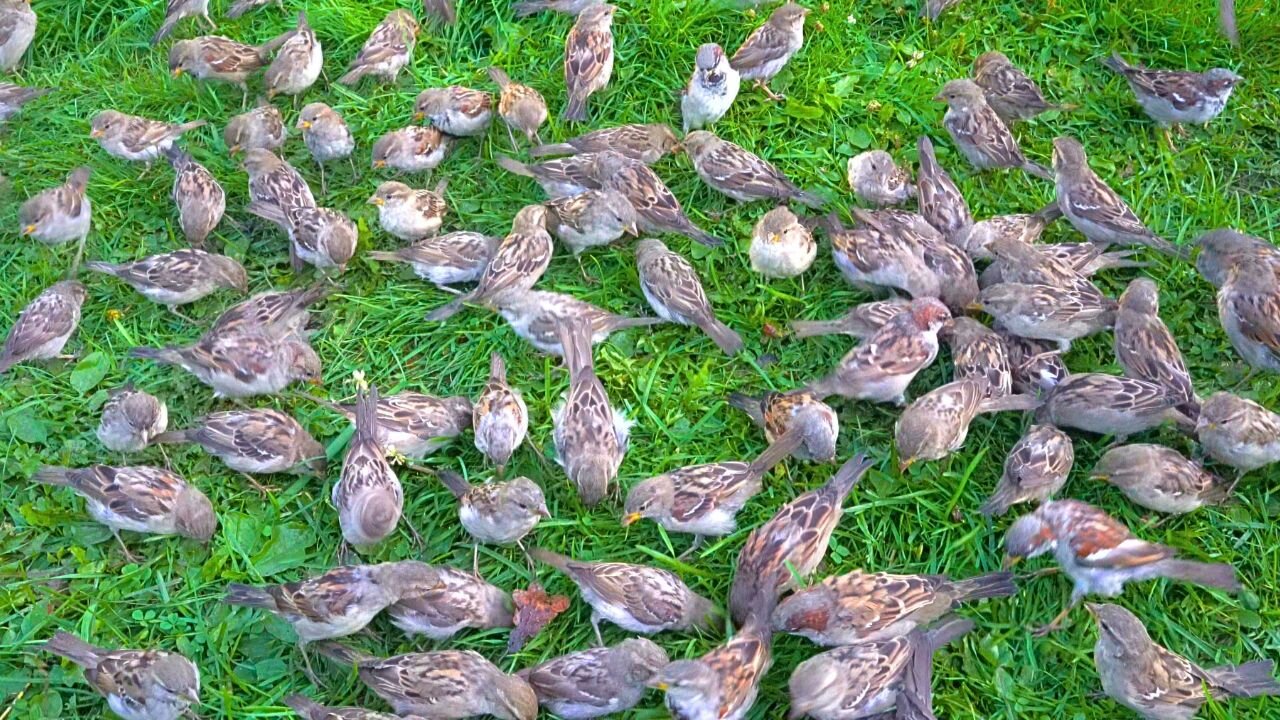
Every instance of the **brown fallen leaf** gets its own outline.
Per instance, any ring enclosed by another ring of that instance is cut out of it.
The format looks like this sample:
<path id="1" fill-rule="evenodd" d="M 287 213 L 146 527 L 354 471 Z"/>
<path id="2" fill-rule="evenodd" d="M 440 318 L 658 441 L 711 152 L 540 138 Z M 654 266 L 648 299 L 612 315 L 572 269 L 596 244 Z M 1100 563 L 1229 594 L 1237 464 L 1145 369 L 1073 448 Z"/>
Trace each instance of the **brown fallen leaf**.
<path id="1" fill-rule="evenodd" d="M 534 637 L 557 616 L 567 610 L 570 604 L 569 597 L 561 595 L 550 596 L 539 584 L 534 583 L 526 590 L 514 590 L 512 596 L 515 609 L 513 622 L 514 628 L 510 635 L 507 650 L 508 655 L 519 651 L 529 639 Z"/>

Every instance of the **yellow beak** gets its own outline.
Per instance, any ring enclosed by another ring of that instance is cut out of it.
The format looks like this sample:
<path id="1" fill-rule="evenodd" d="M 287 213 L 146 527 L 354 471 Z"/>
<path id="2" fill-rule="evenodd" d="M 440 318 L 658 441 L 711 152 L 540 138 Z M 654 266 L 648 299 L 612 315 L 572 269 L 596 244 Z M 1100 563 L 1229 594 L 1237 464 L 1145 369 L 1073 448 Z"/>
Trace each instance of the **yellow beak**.
<path id="1" fill-rule="evenodd" d="M 639 513 L 634 512 L 625 515 L 621 520 L 621 524 L 624 528 L 642 519 L 643 516 Z"/>
<path id="2" fill-rule="evenodd" d="M 385 160 L 375 160 L 372 165 L 376 169 L 380 169 L 385 168 L 387 164 Z"/>
<path id="3" fill-rule="evenodd" d="M 1006 556 L 1003 563 L 1002 568 L 1004 571 L 1008 571 L 1018 564 L 1022 560 L 1022 556 Z"/>
<path id="4" fill-rule="evenodd" d="M 310 121 L 300 120 L 298 124 L 299 127 L 304 130 L 312 129 L 312 124 Z"/>
<path id="5" fill-rule="evenodd" d="M 375 196 L 369 198 L 367 202 L 368 204 L 372 204 L 380 207 L 385 205 L 385 199 Z"/>
<path id="6" fill-rule="evenodd" d="M 899 467 L 900 473 L 905 471 L 914 464 L 918 460 L 915 458 L 908 458 L 899 462 Z"/>
<path id="7" fill-rule="evenodd" d="M 767 239 L 770 244 L 775 244 L 781 241 L 781 236 L 777 233 L 771 233 Z"/>
<path id="8" fill-rule="evenodd" d="M 22 235 L 31 235 L 36 231 L 37 227 L 33 224 L 29 224 L 22 229 Z"/>
<path id="9" fill-rule="evenodd" d="M 178 78 L 184 73 L 184 69 L 180 67 L 172 69 L 172 75 L 174 78 Z"/>
<path id="10" fill-rule="evenodd" d="M 105 133 L 101 130 L 96 128 L 92 130 L 90 134 L 91 138 L 101 138 Z"/>
<path id="11" fill-rule="evenodd" d="M 421 112 L 416 112 L 413 116 L 413 122 L 420 122 L 425 119 L 425 113 Z"/>
<path id="12" fill-rule="evenodd" d="M 979 302 L 975 302 L 967 305 L 965 309 L 971 312 L 979 312 L 983 310 L 983 305 Z"/>
<path id="13" fill-rule="evenodd" d="M 232 146 L 229 150 L 229 155 L 234 156 L 241 151 L 241 146 L 237 144 Z"/>

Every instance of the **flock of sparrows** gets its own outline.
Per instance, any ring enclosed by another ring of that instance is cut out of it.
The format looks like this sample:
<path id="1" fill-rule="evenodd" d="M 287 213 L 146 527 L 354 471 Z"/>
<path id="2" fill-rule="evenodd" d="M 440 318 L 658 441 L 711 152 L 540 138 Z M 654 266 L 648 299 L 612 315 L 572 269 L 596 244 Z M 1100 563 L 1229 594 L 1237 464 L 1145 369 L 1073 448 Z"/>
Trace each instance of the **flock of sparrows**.
<path id="1" fill-rule="evenodd" d="M 694 264 L 654 236 L 638 240 L 634 253 L 641 290 L 657 317 L 620 317 L 568 295 L 534 288 L 552 261 L 555 237 L 576 254 L 632 236 L 674 233 L 713 247 L 724 242 L 693 223 L 650 164 L 683 151 L 704 183 L 738 202 L 769 201 L 750 239 L 750 266 L 770 279 L 798 276 L 816 260 L 815 229 L 828 234 L 835 264 L 851 284 L 893 293 L 832 320 L 795 322 L 795 338 L 837 333 L 861 340 L 828 374 L 794 390 L 728 399 L 763 429 L 769 446 L 755 458 L 682 467 L 634 484 L 623 500 L 622 525 L 648 520 L 701 542 L 735 532 L 737 513 L 762 491 L 766 474 L 785 459 L 836 462 L 839 419 L 830 396 L 904 406 L 893 435 L 900 467 L 941 459 L 961 448 L 977 414 L 1034 411 L 1036 421 L 1014 447 L 982 513 L 997 517 L 1026 502 L 1037 506 L 1011 523 L 1004 541 L 1009 563 L 1050 552 L 1074 583 L 1071 604 L 1043 630 L 1052 630 L 1087 596 L 1115 597 L 1127 583 L 1161 577 L 1232 591 L 1241 588 L 1231 565 L 1179 559 L 1173 548 L 1142 540 L 1098 507 L 1059 496 L 1075 459 L 1068 428 L 1117 438 L 1092 471 L 1145 509 L 1177 515 L 1229 499 L 1236 486 L 1168 447 L 1123 443 L 1127 437 L 1170 422 L 1195 439 L 1208 457 L 1243 474 L 1280 460 L 1280 416 L 1231 392 L 1199 397 L 1174 338 L 1159 316 L 1158 286 L 1140 276 L 1114 301 L 1089 279 L 1107 268 L 1138 267 L 1131 245 L 1186 258 L 1186 249 L 1155 234 L 1090 166 L 1081 141 L 1060 136 L 1049 168 L 1024 155 L 1010 127 L 1057 107 L 1000 52 L 977 57 L 972 78 L 947 82 L 935 97 L 948 105 L 941 125 L 975 170 L 1016 169 L 1055 183 L 1056 202 L 1035 213 L 976 220 L 924 134 L 915 177 L 883 150 L 865 152 L 847 161 L 856 225 L 846 229 L 835 214 L 797 214 L 788 203 L 823 209 L 831 200 L 801 188 L 765 159 L 706 130 L 729 111 L 745 79 L 778 101 L 768 84 L 803 47 L 806 8 L 787 1 L 729 56 L 715 43 L 696 48 L 692 77 L 682 95 L 683 138 L 664 125 L 612 126 L 549 145 L 538 134 L 550 114 L 541 94 L 495 67 L 488 70 L 500 94 L 456 86 L 423 90 L 414 106 L 414 124 L 382 136 L 371 147 L 371 166 L 412 174 L 433 171 L 463 138 L 486 135 L 497 111 L 514 149 L 527 142 L 529 162 L 499 155 L 497 165 L 538 182 L 549 200 L 521 208 L 504 238 L 464 230 L 439 234 L 448 210 L 443 182 L 428 190 L 388 180 L 371 195 L 383 231 L 409 244 L 368 257 L 411 265 L 416 275 L 442 288 L 475 283 L 426 319 L 441 322 L 469 306 L 494 310 L 536 349 L 563 358 L 570 386 L 553 418 L 556 459 L 586 506 L 605 502 L 615 492 L 632 422 L 613 404 L 595 371 L 592 347 L 617 330 L 666 322 L 696 327 L 729 356 L 744 349 L 740 335 L 717 318 Z M 698 659 L 674 660 L 644 637 L 604 647 L 600 620 L 640 635 L 716 627 L 720 608 L 668 570 L 643 565 L 577 560 L 532 547 L 527 555 L 567 576 L 590 607 L 599 645 L 509 675 L 474 651 L 440 650 L 377 659 L 339 643 L 385 612 L 404 633 L 445 641 L 464 629 L 511 626 L 510 596 L 471 572 L 411 560 L 340 567 L 301 581 L 261 587 L 230 584 L 224 602 L 272 613 L 294 627 L 308 675 L 314 676 L 306 646 L 358 669 L 360 679 L 398 714 L 324 706 L 297 694 L 285 701 L 309 720 L 493 717 L 532 720 L 541 707 L 562 718 L 590 718 L 629 711 L 651 687 L 663 690 L 671 713 L 682 720 L 739 720 L 747 715 L 770 664 L 773 633 L 795 633 L 829 649 L 803 662 L 790 678 L 791 717 L 839 720 L 879 716 L 931 718 L 931 656 L 973 626 L 951 614 L 959 604 L 1017 593 L 1010 569 L 966 579 L 857 570 L 804 585 L 821 564 L 849 493 L 875 461 L 857 454 L 819 488 L 798 495 L 746 536 L 728 600 L 732 639 Z M 320 206 L 302 174 L 278 155 L 288 132 L 273 98 L 304 94 L 322 74 L 323 48 L 302 12 L 294 29 L 258 47 L 215 35 L 176 40 L 168 52 L 171 73 L 240 86 L 261 75 L 267 100 L 227 122 L 223 139 L 248 173 L 249 211 L 286 235 L 295 272 L 311 264 L 324 279 L 309 288 L 259 293 L 228 309 L 189 347 L 135 348 L 130 356 L 180 367 L 237 405 L 171 431 L 165 402 L 130 384 L 110 393 L 96 435 L 108 451 L 133 454 L 155 444 L 193 443 L 245 476 L 325 469 L 325 449 L 289 414 L 238 404 L 321 376 L 322 360 L 310 344 L 309 307 L 323 300 L 356 252 L 357 225 L 341 211 Z M 341 556 L 375 547 L 404 523 L 404 489 L 388 456 L 420 460 L 469 429 L 499 478 L 477 486 L 447 469 L 435 473 L 458 503 L 458 521 L 477 544 L 519 544 L 550 513 L 539 483 L 502 472 L 526 437 L 530 415 L 499 354 L 492 355 L 488 382 L 477 399 L 405 392 L 385 397 L 363 382 L 354 405 L 330 405 L 356 426 L 331 495 L 344 541 Z M 103 109 L 90 119 L 91 134 L 111 157 L 148 164 L 165 157 L 176 172 L 172 194 L 189 247 L 127 263 L 86 262 L 172 311 L 225 288 L 248 293 L 248 275 L 239 261 L 203 249 L 226 210 L 223 188 L 177 141 L 205 121 L 173 124 Z M 1104 693 L 1146 718 L 1191 718 L 1207 700 L 1280 693 L 1269 660 L 1207 670 L 1153 642 L 1139 618 L 1115 604 L 1087 604 L 1099 630 L 1095 658 Z M 32 480 L 73 490 L 121 543 L 122 530 L 210 541 L 219 526 L 214 506 L 200 490 L 166 467 L 96 465 L 85 468 L 42 467 Z M 0 373 L 21 362 L 61 358 L 90 291 L 76 277 L 92 217 L 87 166 L 21 205 L 21 234 L 50 245 L 79 242 L 70 277 L 39 294 L 16 318 L 0 353 Z M 1261 239 L 1223 228 L 1200 236 L 1195 268 L 1218 289 L 1218 316 L 1240 357 L 1259 371 L 1280 372 L 1280 251 Z M 176 652 L 102 649 L 61 631 L 44 648 L 79 665 L 113 711 L 129 720 L 174 720 L 200 702 L 200 670 Z M 592 0 L 534 0 L 515 4 L 518 16 L 547 9 L 576 16 L 565 42 L 566 121 L 582 122 L 613 74 L 613 6 Z M 1200 72 L 1144 69 L 1115 56 L 1105 62 L 1126 80 L 1144 111 L 1161 126 L 1207 123 L 1223 111 L 1240 77 L 1223 68 Z M 412 61 L 419 20 L 401 8 L 386 15 L 337 83 L 394 79 Z M 336 110 L 311 102 L 295 124 L 319 167 L 352 156 L 358 143 Z M 24 0 L 0 0 L 0 69 L 13 70 L 35 34 L 36 16 Z M 1071 374 L 1061 358 L 1073 340 L 1110 330 L 1123 375 Z M 934 362 L 944 341 L 954 361 L 954 380 L 907 402 L 911 380 Z M 213 27 L 206 0 L 170 0 L 155 44 L 193 17 Z M 0 83 L 0 120 L 47 91 Z M 1041 233 L 1061 217 L 1086 241 L 1041 245 Z M 449 0 L 425 0 L 424 10 L 439 23 L 457 20 Z M 237 0 L 231 18 L 268 2 Z M 991 327 L 961 313 L 978 309 L 995 320 Z"/>

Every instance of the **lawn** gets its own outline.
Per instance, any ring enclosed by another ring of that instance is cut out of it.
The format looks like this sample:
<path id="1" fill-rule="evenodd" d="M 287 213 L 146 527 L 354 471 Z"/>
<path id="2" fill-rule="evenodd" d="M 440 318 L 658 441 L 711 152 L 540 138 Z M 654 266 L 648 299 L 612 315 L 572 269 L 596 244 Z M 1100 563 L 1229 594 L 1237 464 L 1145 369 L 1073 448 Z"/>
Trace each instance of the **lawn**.
<path id="1" fill-rule="evenodd" d="M 843 169 L 848 156 L 876 146 L 914 164 L 916 138 L 929 133 L 977 217 L 1037 209 L 1052 198 L 1052 185 L 1020 173 L 976 175 L 948 142 L 933 95 L 946 80 L 965 75 L 977 54 L 999 48 L 1036 78 L 1052 100 L 1080 105 L 1016 128 L 1027 155 L 1046 164 L 1055 135 L 1080 136 L 1096 168 L 1157 231 L 1183 245 L 1210 228 L 1229 226 L 1269 238 L 1280 223 L 1280 18 L 1270 0 L 1240 0 L 1241 49 L 1232 49 L 1216 30 L 1216 1 L 966 0 L 931 26 L 917 17 L 916 1 L 823 2 L 809 15 L 806 47 L 772 85 L 788 99 L 779 105 L 746 88 L 715 132 L 770 159 L 801 184 L 850 205 Z M 168 449 L 172 467 L 211 497 L 222 524 L 211 545 L 126 536 L 143 563 L 128 565 L 106 529 L 90 521 L 79 498 L 26 480 L 38 466 L 126 462 L 101 448 L 93 433 L 107 390 L 129 380 L 169 402 L 171 429 L 224 406 L 187 373 L 125 358 L 130 347 L 190 342 L 202 331 L 103 275 L 88 275 L 84 319 L 70 345 L 79 363 L 16 367 L 0 380 L 0 500 L 5 510 L 0 540 L 0 719 L 107 716 L 105 705 L 73 670 L 38 649 L 59 628 L 104 645 L 177 649 L 201 666 L 205 718 L 287 717 L 280 698 L 299 691 L 328 702 L 386 708 L 348 672 L 316 657 L 326 687 L 310 687 L 286 624 L 219 603 L 225 584 L 290 581 L 331 567 L 341 535 L 327 495 L 341 462 L 324 478 L 272 476 L 269 498 L 195 447 Z M 146 44 L 163 17 L 160 0 L 36 0 L 37 40 L 17 76 L 24 85 L 58 86 L 59 92 L 29 105 L 0 139 L 3 233 L 0 244 L 0 326 L 69 268 L 74 247 L 50 249 L 17 236 L 20 201 L 87 163 L 95 215 L 86 258 L 121 261 L 183 247 L 163 162 L 139 179 L 140 167 L 110 158 L 89 137 L 88 119 L 104 107 L 174 121 L 209 120 L 183 143 L 225 185 L 229 213 L 211 242 L 246 264 L 253 292 L 312 282 L 289 271 L 284 236 L 243 213 L 247 178 L 221 141 L 221 127 L 242 105 L 239 89 L 168 76 L 165 51 Z M 484 70 L 494 63 L 544 93 L 554 113 L 545 140 L 578 134 L 554 117 L 565 102 L 561 62 L 569 18 L 546 14 L 515 22 L 506 1 L 460 0 L 458 26 L 424 31 L 411 67 L 395 85 L 327 86 L 323 80 L 303 99 L 326 101 L 344 114 L 357 138 L 357 176 L 343 163 L 332 164 L 322 204 L 348 212 L 360 224 L 360 247 L 336 294 L 320 307 L 314 344 L 325 363 L 323 394 L 334 399 L 354 396 L 357 370 L 382 390 L 477 395 L 492 351 L 502 352 L 531 409 L 531 439 L 551 457 L 551 412 L 568 383 L 557 359 L 537 354 L 496 316 L 473 308 L 440 325 L 422 318 L 450 297 L 396 266 L 365 260 L 364 251 L 396 247 L 365 202 L 383 176 L 369 169 L 369 147 L 382 132 L 408 124 L 417 91 L 453 83 L 492 89 Z M 693 329 L 669 325 L 620 332 L 595 350 L 597 367 L 612 400 L 636 422 L 620 478 L 623 489 L 654 474 L 697 462 L 752 458 L 765 446 L 762 434 L 723 400 L 730 391 L 794 388 L 823 373 L 850 347 L 848 338 L 790 339 L 773 333 L 792 320 L 833 317 L 869 297 L 841 280 L 824 241 L 814 268 L 795 280 L 767 281 L 749 270 L 749 231 L 768 205 L 738 205 L 701 184 L 684 156 L 655 167 L 697 222 L 730 242 L 713 251 L 673 235 L 667 243 L 693 260 L 721 317 L 746 339 L 746 352 L 731 360 Z M 852 494 L 821 573 L 866 569 L 965 576 L 999 569 L 1008 516 L 988 524 L 977 511 L 1029 419 L 1015 413 L 981 417 L 961 453 L 899 473 L 891 445 L 896 408 L 837 402 L 842 425 L 839 458 L 866 451 L 882 461 Z M 1144 620 L 1157 640 L 1207 665 L 1280 656 L 1280 531 L 1276 471 L 1258 471 L 1241 484 L 1238 502 L 1146 528 L 1154 519 L 1087 474 L 1108 440 L 1076 434 L 1076 467 L 1065 494 L 1099 504 L 1151 539 L 1237 566 L 1249 590 L 1237 597 L 1165 582 L 1134 584 L 1120 601 Z M 1060 634 L 1034 640 L 1027 628 L 1046 622 L 1068 597 L 1066 578 L 1029 580 L 1016 598 L 965 608 L 977 630 L 939 656 L 933 685 L 939 718 L 1116 718 L 1128 711 L 1088 695 L 1100 689 L 1091 658 L 1095 631 L 1082 610 Z M 509 470 L 542 484 L 553 516 L 529 538 L 537 545 L 586 558 L 647 562 L 678 571 L 697 591 L 723 602 L 745 534 L 799 491 L 825 482 L 835 467 L 786 461 L 741 515 L 739 531 L 677 562 L 690 539 L 664 536 L 650 521 L 621 528 L 619 498 L 587 511 L 558 467 L 539 461 L 532 443 L 519 450 Z M 620 1 L 614 82 L 592 100 L 592 127 L 628 122 L 679 122 L 678 98 L 699 43 L 717 41 L 731 52 L 765 16 L 728 3 Z M 1143 250 L 1149 268 L 1106 272 L 1098 282 L 1113 296 L 1139 271 L 1160 282 L 1163 309 L 1202 394 L 1228 388 L 1276 409 L 1280 395 L 1274 376 L 1246 374 L 1215 318 L 1212 288 L 1189 265 Z M 1247 78 L 1220 119 L 1166 148 L 1121 81 L 1097 62 L 1113 50 L 1155 67 L 1232 68 Z M 463 140 L 435 174 L 449 179 L 447 228 L 505 234 L 517 209 L 544 198 L 533 182 L 501 172 L 491 160 L 511 150 L 500 126 L 482 140 Z M 219 34 L 260 43 L 287 29 L 303 5 L 325 46 L 327 78 L 336 79 L 383 15 L 398 4 L 422 12 L 417 0 L 291 0 L 231 22 L 220 17 L 228 2 L 213 0 Z M 435 478 L 405 469 L 406 513 L 427 541 L 418 551 L 404 527 L 368 557 L 471 566 L 471 546 L 457 522 L 455 500 Z M 561 247 L 541 284 L 624 314 L 647 314 L 629 246 L 590 251 L 580 265 Z M 541 567 L 538 580 L 575 598 L 571 609 L 517 655 L 505 657 L 506 630 L 467 634 L 449 646 L 475 649 L 511 671 L 593 643 L 588 610 L 567 582 Z M 750 719 L 784 717 L 788 673 L 815 650 L 807 641 L 778 636 L 775 660 Z M 294 397 L 261 400 L 294 415 L 340 460 L 350 434 L 348 424 L 328 409 Z M 481 548 L 480 568 L 486 579 L 509 590 L 533 580 L 518 549 Z M 1072 371 L 1119 372 L 1107 333 L 1075 344 L 1066 360 Z M 480 479 L 492 473 L 466 435 L 427 461 Z M 380 655 L 427 648 L 381 620 L 353 643 Z M 704 636 L 667 634 L 655 638 L 675 658 L 698 656 L 725 639 L 727 628 Z M 1280 717 L 1280 702 L 1262 699 L 1206 709 L 1205 718 Z M 224 291 L 185 310 L 205 325 L 238 298 Z M 951 378 L 946 351 L 911 387 L 914 397 Z M 296 134 L 285 153 L 319 191 L 319 175 Z M 1140 437 L 1191 452 L 1190 442 L 1166 428 Z M 665 718 L 657 692 L 628 718 Z M 1047 232 L 1049 241 L 1080 239 L 1061 221 Z M 153 447 L 127 462 L 163 464 Z M 297 109 L 277 98 L 292 128 Z M 174 37 L 199 34 L 187 20 Z M 625 636 L 606 625 L 606 643 Z"/>

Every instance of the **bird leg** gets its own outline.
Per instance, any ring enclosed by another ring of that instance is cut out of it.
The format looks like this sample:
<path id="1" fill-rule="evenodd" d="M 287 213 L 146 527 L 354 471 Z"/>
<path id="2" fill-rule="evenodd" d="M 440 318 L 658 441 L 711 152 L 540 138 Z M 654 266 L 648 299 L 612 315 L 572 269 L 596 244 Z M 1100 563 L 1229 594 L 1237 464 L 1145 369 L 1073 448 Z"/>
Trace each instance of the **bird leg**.
<path id="1" fill-rule="evenodd" d="M 83 257 L 87 239 L 87 234 L 79 239 L 71 268 L 70 275 L 74 276 Z"/>
<path id="2" fill-rule="evenodd" d="M 1048 624 L 1033 631 L 1033 636 L 1038 637 L 1044 637 L 1060 629 L 1064 621 L 1070 613 L 1079 603 L 1079 598 L 1073 597 L 1072 601 Z"/>
<path id="3" fill-rule="evenodd" d="M 523 544 L 522 540 L 517 540 L 516 543 L 517 547 L 521 550 L 525 557 L 528 566 L 531 573 L 536 577 L 536 566 L 534 561 Z"/>
<path id="4" fill-rule="evenodd" d="M 327 195 L 327 185 L 325 168 L 324 163 L 318 163 L 320 169 L 321 181 L 322 195 Z M 354 173 L 354 163 L 352 163 L 352 168 Z"/>
<path id="5" fill-rule="evenodd" d="M 514 134 L 510 125 L 507 125 L 507 129 L 510 141 L 514 152 L 519 154 L 519 148 L 514 138 Z"/>
<path id="6" fill-rule="evenodd" d="M 307 641 L 299 639 L 297 647 L 302 656 L 304 663 L 304 672 L 306 675 L 316 687 L 323 687 L 315 674 L 309 660 L 309 656 L 306 649 Z"/>
<path id="7" fill-rule="evenodd" d="M 139 558 L 133 555 L 126 546 L 118 530 L 113 530 L 113 534 L 123 552 L 124 555 L 127 561 L 134 564 L 138 564 L 140 562 Z"/>
<path id="8" fill-rule="evenodd" d="M 214 22 L 206 12 L 201 15 L 204 21 L 208 26 L 211 31 L 216 31 L 217 26 Z"/>
<path id="9" fill-rule="evenodd" d="M 585 282 L 591 285 L 600 285 L 600 280 L 588 274 L 585 267 L 581 254 L 578 254 L 577 259 L 580 270 L 580 274 Z"/>
<path id="10" fill-rule="evenodd" d="M 406 518 L 402 518 L 412 537 L 414 542 L 419 549 L 422 549 L 425 545 L 424 540 L 411 521 Z"/>
<path id="11" fill-rule="evenodd" d="M 595 635 L 597 647 L 604 647 L 604 643 L 602 638 L 602 634 L 599 625 L 600 617 L 597 612 L 593 611 L 590 619 Z"/>
<path id="12" fill-rule="evenodd" d="M 478 569 L 478 543 L 473 543 L 473 575 L 477 580 L 482 579 Z"/>
<path id="13" fill-rule="evenodd" d="M 767 82 L 763 80 L 757 79 L 755 82 L 755 87 L 765 93 L 769 100 L 776 102 L 785 100 L 786 95 L 777 94 L 769 88 Z"/>
<path id="14" fill-rule="evenodd" d="M 340 565 L 347 565 L 352 552 L 350 544 L 344 540 L 339 546 L 335 554 L 335 558 L 339 566 Z"/>
<path id="15" fill-rule="evenodd" d="M 693 553 L 703 545 L 705 541 L 705 537 L 699 534 L 695 536 L 693 543 L 682 553 L 677 558 L 677 560 L 683 560 Z"/>
<path id="16" fill-rule="evenodd" d="M 248 481 L 264 498 L 270 495 L 271 492 L 275 492 L 277 488 L 261 484 L 253 477 L 247 473 L 242 473 L 240 474 L 248 480 Z"/>
<path id="17" fill-rule="evenodd" d="M 193 324 L 200 324 L 192 318 L 184 314 L 176 308 L 178 307 L 171 305 L 167 306 L 169 311 L 173 314 L 187 322 Z"/>

